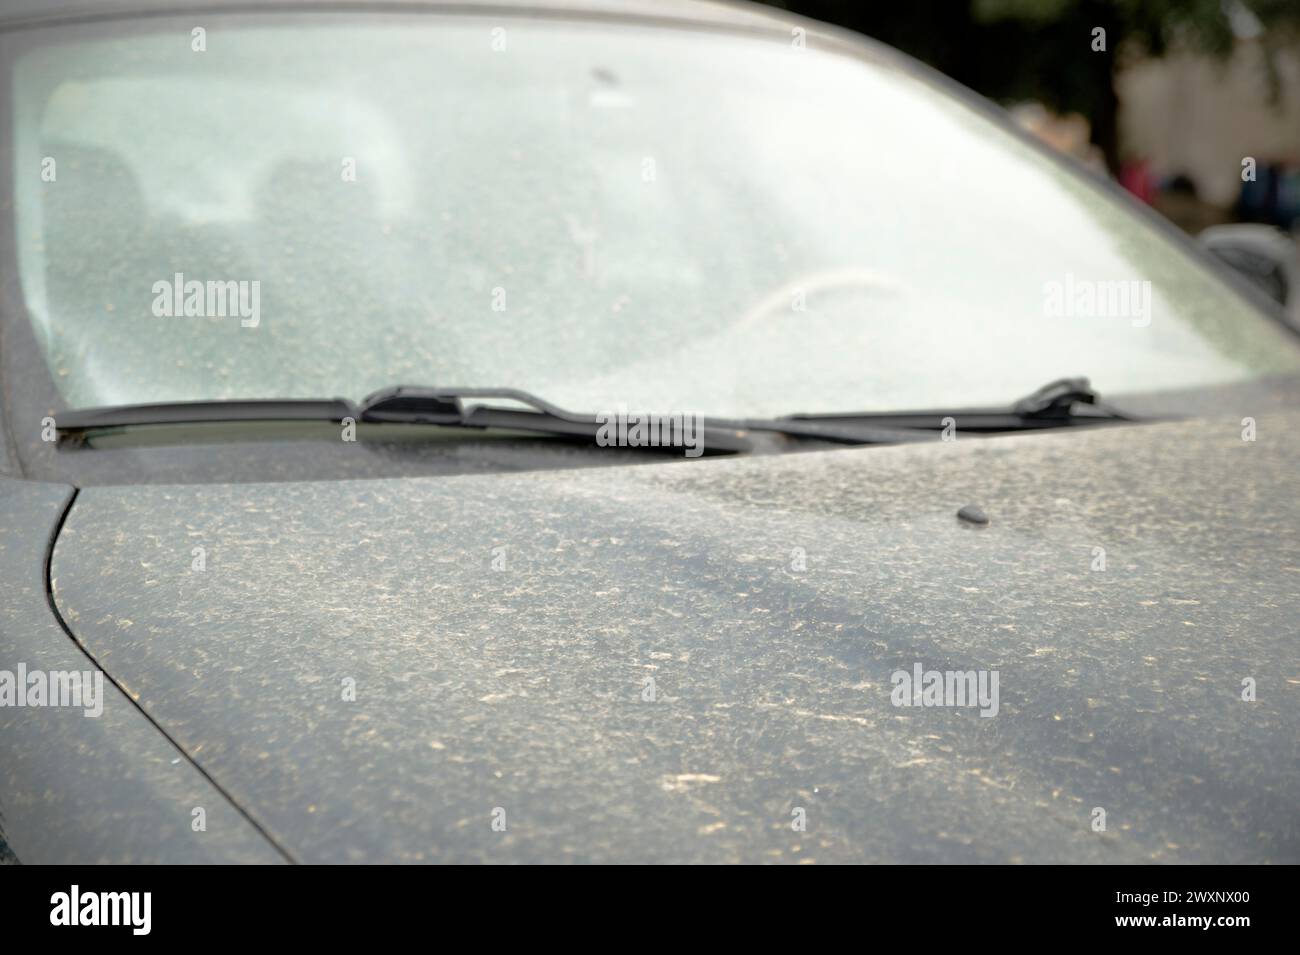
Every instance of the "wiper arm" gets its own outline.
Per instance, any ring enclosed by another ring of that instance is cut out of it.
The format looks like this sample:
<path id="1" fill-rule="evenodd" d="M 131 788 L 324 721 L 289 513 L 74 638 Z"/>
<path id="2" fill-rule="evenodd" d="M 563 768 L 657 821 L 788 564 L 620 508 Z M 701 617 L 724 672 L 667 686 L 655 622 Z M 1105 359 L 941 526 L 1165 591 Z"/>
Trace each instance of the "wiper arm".
<path id="1" fill-rule="evenodd" d="M 584 415 L 564 410 L 528 392 L 507 388 L 454 388 L 446 389 L 399 386 L 374 393 L 362 401 L 360 409 L 368 421 L 415 421 L 431 423 L 457 423 L 472 427 L 525 428 L 539 416 L 535 413 L 481 405 L 466 413 L 460 407 L 459 399 L 484 398 L 507 399 L 528 405 L 545 415 L 547 432 L 595 437 L 599 424 L 595 415 Z M 752 450 L 737 432 L 748 431 L 778 432 L 784 435 L 853 444 L 891 443 L 922 439 L 912 431 L 875 427 L 841 427 L 814 422 L 803 424 L 783 419 L 736 419 L 704 417 L 705 448 L 712 442 L 725 450 Z"/>
<path id="2" fill-rule="evenodd" d="M 821 414 L 793 414 L 774 421 L 828 425 L 855 432 L 860 427 L 874 427 L 924 433 L 943 429 L 945 419 L 952 418 L 959 430 L 967 432 L 997 433 L 1136 420 L 1103 402 L 1100 395 L 1092 389 L 1087 378 L 1078 377 L 1055 380 L 1003 408 L 965 408 L 910 411 Z"/>
<path id="3" fill-rule="evenodd" d="M 562 433 L 583 436 L 590 432 L 594 438 L 597 417 L 567 411 L 529 392 L 511 388 L 435 388 L 401 385 L 380 390 L 367 396 L 355 407 L 353 416 L 361 422 L 420 423 L 472 427 L 513 427 L 500 422 L 518 422 L 530 431 L 543 422 L 548 433 Z M 505 399 L 529 406 L 534 411 L 524 411 L 480 405 L 466 412 L 461 400 L 485 398 Z"/>
<path id="4" fill-rule="evenodd" d="M 598 415 L 568 411 L 524 390 L 503 387 L 473 388 L 468 387 L 432 388 L 413 386 L 396 386 L 370 394 L 358 405 L 359 419 L 370 422 L 403 422 L 438 424 L 476 428 L 535 431 L 596 441 L 608 426 Z M 748 452 L 754 448 L 733 422 L 702 418 L 700 439 L 703 452 Z M 512 401 L 531 407 L 532 411 L 481 405 L 465 410 L 461 400 L 494 398 Z M 635 445 L 682 452 L 680 444 Z"/>
<path id="5" fill-rule="evenodd" d="M 1043 386 L 1013 404 L 1011 411 L 1019 417 L 1045 419 L 1079 417 L 1119 420 L 1130 420 L 1127 416 L 1103 402 L 1099 393 L 1092 389 L 1088 378 L 1084 377 L 1058 379 Z M 1097 413 L 1088 415 L 1076 415 L 1074 407 L 1077 403 L 1093 407 Z"/>

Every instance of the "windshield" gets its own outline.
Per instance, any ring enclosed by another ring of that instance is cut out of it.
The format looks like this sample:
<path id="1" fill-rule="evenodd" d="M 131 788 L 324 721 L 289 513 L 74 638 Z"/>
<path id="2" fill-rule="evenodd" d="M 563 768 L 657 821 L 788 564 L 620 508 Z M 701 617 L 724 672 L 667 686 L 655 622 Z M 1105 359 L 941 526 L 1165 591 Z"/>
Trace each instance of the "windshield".
<path id="1" fill-rule="evenodd" d="M 770 38 L 643 26 L 436 16 L 213 18 L 203 27 L 152 20 L 107 28 L 28 31 L 7 41 L 12 93 L 14 239 L 22 294 L 51 377 L 68 407 L 215 398 L 359 396 L 391 384 L 512 385 L 571 408 L 695 409 L 728 417 L 1001 403 L 1059 377 L 1086 374 L 1104 395 L 1205 386 L 1300 370 L 1298 348 L 1288 335 L 1114 200 L 963 105 L 895 68 Z"/>

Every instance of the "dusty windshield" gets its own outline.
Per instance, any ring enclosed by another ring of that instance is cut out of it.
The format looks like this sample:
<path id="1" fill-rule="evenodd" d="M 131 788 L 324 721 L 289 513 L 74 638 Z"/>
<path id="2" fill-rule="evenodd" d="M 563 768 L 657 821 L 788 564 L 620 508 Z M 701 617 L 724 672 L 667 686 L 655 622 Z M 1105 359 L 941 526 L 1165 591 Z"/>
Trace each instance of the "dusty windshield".
<path id="1" fill-rule="evenodd" d="M 1111 395 L 1214 384 L 1300 369 L 1293 341 L 1129 213 L 961 105 L 891 68 L 773 39 L 641 27 L 452 17 L 353 18 L 216 19 L 205 29 L 153 20 L 105 31 L 37 31 L 9 48 L 13 110 L 15 239 L 22 293 L 52 378 L 70 407 L 205 398 L 359 396 L 388 384 L 513 385 L 572 408 L 685 408 L 732 416 L 1000 403 L 1056 377 L 1084 374 Z"/>

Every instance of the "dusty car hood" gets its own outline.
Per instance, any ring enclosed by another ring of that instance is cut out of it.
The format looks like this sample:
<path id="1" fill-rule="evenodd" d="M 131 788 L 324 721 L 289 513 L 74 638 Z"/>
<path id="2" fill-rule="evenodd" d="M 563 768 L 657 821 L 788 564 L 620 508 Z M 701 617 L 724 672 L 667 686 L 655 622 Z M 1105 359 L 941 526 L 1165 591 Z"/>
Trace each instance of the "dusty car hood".
<path id="1" fill-rule="evenodd" d="M 1256 442 L 1242 441 L 1240 418 L 797 455 L 532 474 L 326 483 L 88 488 L 77 496 L 52 556 L 56 605 L 83 646 L 291 857 L 306 861 L 1300 861 L 1300 505 L 1297 500 L 1299 414 L 1260 417 Z M 999 671 L 1000 711 L 893 706 L 891 673 L 924 669 Z M 992 519 L 984 529 L 959 523 L 955 511 L 974 502 Z M 1255 680 L 1257 701 L 1241 700 L 1245 679 Z"/>

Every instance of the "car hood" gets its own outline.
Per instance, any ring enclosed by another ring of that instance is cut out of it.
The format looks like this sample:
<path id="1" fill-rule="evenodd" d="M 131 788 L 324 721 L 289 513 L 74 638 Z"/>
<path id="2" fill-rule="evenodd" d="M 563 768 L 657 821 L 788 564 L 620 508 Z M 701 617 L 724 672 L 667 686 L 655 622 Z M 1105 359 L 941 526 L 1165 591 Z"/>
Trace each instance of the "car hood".
<path id="1" fill-rule="evenodd" d="M 293 858 L 304 861 L 1300 862 L 1300 535 L 1298 414 L 1260 417 L 1255 440 L 1244 440 L 1241 417 L 854 450 L 491 476 L 244 485 L 100 487 L 80 491 L 56 543 L 51 568 L 57 608 L 80 643 L 186 753 Z M 997 673 L 998 707 L 899 705 L 895 685 L 920 670 Z M 991 521 L 981 528 L 955 518 L 963 505 L 981 506 Z"/>

